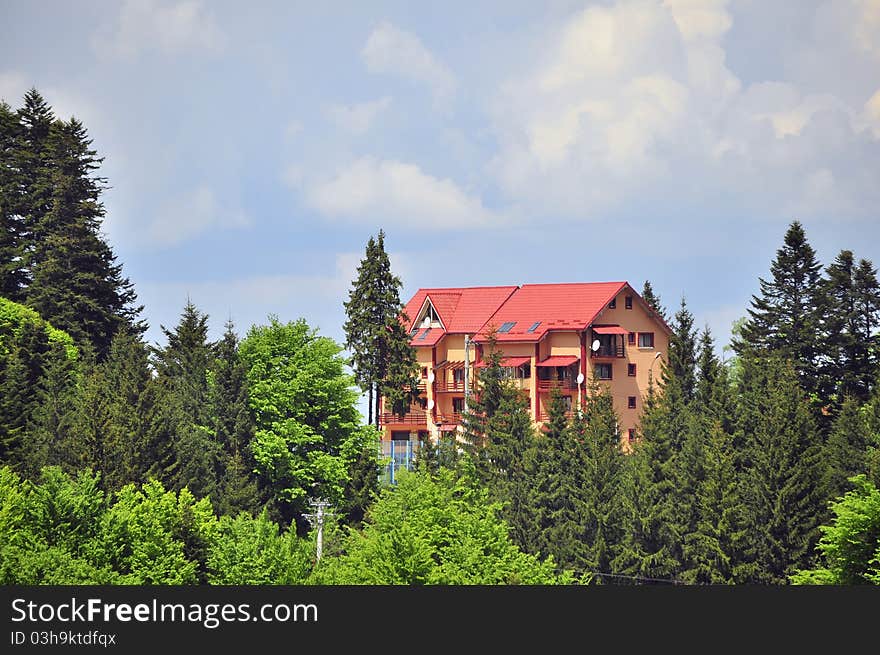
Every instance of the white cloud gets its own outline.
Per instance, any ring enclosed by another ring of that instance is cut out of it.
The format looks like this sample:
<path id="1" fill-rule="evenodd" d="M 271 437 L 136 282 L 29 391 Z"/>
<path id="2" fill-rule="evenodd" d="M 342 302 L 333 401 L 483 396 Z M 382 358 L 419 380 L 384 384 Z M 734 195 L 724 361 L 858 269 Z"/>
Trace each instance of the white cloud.
<path id="1" fill-rule="evenodd" d="M 307 193 L 307 203 L 326 216 L 356 221 L 367 221 L 417 230 L 431 230 L 486 226 L 498 221 L 499 217 L 484 207 L 480 200 L 465 193 L 452 180 L 437 178 L 423 172 L 417 165 L 391 160 L 382 160 L 371 157 L 364 157 L 343 168 L 331 179 L 313 184 Z"/>
<path id="2" fill-rule="evenodd" d="M 107 57 L 132 57 L 144 51 L 156 50 L 165 54 L 172 54 L 188 51 L 200 51 L 217 52 L 225 46 L 225 36 L 218 26 L 210 9 L 205 8 L 200 0 L 186 0 L 168 3 L 157 0 L 126 0 L 112 25 L 106 25 L 92 38 L 92 44 L 96 52 Z"/>
<path id="3" fill-rule="evenodd" d="M 214 193 L 209 187 L 202 185 L 178 196 L 161 210 L 155 219 L 148 227 L 145 235 L 150 242 L 160 246 L 174 246 L 190 240 L 211 229 L 233 229 L 248 227 L 252 221 L 241 210 L 229 209 L 220 205 Z"/>
<path id="4" fill-rule="evenodd" d="M 390 107 L 392 99 L 388 95 L 379 99 L 351 105 L 331 105 L 327 110 L 328 117 L 340 128 L 356 135 L 364 134 L 368 131 L 377 117 Z"/>
<path id="5" fill-rule="evenodd" d="M 857 105 L 821 86 L 762 80 L 746 85 L 728 68 L 724 43 L 734 22 L 726 0 L 666 0 L 662 3 L 639 0 L 622 0 L 612 4 L 591 6 L 575 13 L 539 38 L 532 67 L 515 73 L 499 86 L 491 102 L 490 118 L 499 146 L 487 169 L 509 201 L 529 214 L 572 220 L 590 219 L 637 202 L 650 207 L 653 198 L 676 197 L 682 205 L 732 193 L 770 214 L 834 215 L 835 209 L 865 216 L 880 192 L 862 171 L 878 167 L 880 152 L 856 143 L 880 128 L 880 98 L 865 102 L 862 94 Z M 817 43 L 819 53 L 861 30 L 874 35 L 874 12 L 880 0 L 853 1 L 848 14 L 841 10 L 832 27 L 838 37 Z M 873 58 L 873 50 L 867 49 L 856 68 Z M 860 153 L 861 161 L 843 155 L 847 151 Z"/>
<path id="6" fill-rule="evenodd" d="M 455 92 L 456 80 L 452 72 L 425 47 L 416 35 L 398 28 L 385 20 L 371 32 L 361 53 L 369 71 L 375 73 L 388 73 L 398 75 L 413 81 L 427 84 L 432 90 L 437 101 L 445 101 Z"/>

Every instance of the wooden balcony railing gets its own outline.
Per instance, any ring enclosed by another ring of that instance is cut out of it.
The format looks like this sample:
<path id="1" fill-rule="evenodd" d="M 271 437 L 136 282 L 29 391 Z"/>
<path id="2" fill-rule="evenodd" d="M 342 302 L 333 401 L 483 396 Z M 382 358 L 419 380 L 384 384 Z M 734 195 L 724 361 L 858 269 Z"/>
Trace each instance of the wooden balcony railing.
<path id="1" fill-rule="evenodd" d="M 456 425 L 461 423 L 462 414 L 460 413 L 452 412 L 454 413 L 438 414 L 437 419 L 437 423 L 447 424 L 451 424 Z"/>
<path id="2" fill-rule="evenodd" d="M 464 381 L 437 381 L 435 388 L 437 392 L 464 392 Z"/>
<path id="3" fill-rule="evenodd" d="M 575 380 L 541 380 L 539 379 L 537 383 L 537 388 L 539 392 L 549 392 L 555 389 L 562 391 L 577 390 L 577 384 Z"/>
<path id="4" fill-rule="evenodd" d="M 591 358 L 598 359 L 621 358 L 625 356 L 625 348 L 621 339 L 621 342 L 615 345 L 605 346 L 600 347 L 599 350 L 590 353 Z"/>
<path id="5" fill-rule="evenodd" d="M 380 425 L 400 425 L 404 424 L 415 425 L 427 425 L 427 413 L 423 410 L 412 410 L 401 417 L 396 414 L 387 412 L 380 415 Z"/>
<path id="6" fill-rule="evenodd" d="M 545 422 L 549 421 L 550 417 L 549 412 L 543 410 L 540 414 L 540 421 Z M 573 416 L 573 411 L 570 410 L 565 412 L 566 419 L 571 419 Z"/>

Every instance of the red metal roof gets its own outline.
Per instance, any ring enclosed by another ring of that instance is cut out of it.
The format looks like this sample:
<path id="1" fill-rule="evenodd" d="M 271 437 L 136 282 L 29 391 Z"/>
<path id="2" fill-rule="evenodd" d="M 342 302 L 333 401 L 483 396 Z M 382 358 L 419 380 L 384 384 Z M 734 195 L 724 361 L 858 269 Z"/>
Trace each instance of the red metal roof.
<path id="1" fill-rule="evenodd" d="M 537 367 L 545 367 L 568 366 L 579 361 L 579 357 L 571 355 L 573 356 L 551 356 L 541 361 L 537 362 Z"/>
<path id="2" fill-rule="evenodd" d="M 445 328 L 446 333 L 473 334 L 480 330 L 486 322 L 519 287 L 513 286 L 490 287 L 441 288 L 419 289 L 404 308 L 408 318 L 407 330 L 411 330 L 425 299 L 429 297 Z"/>
<path id="3" fill-rule="evenodd" d="M 629 331 L 619 326 L 595 326 L 591 326 L 593 331 L 598 334 L 615 335 L 627 335 Z"/>
<path id="4" fill-rule="evenodd" d="M 505 302 L 480 331 L 477 340 L 484 340 L 490 326 L 500 329 L 507 323 L 515 324 L 507 331 L 497 333 L 497 341 L 538 341 L 550 330 L 584 330 L 619 292 L 626 286 L 627 282 L 601 282 L 596 283 L 544 284 L 528 284 L 521 287 Z"/>
<path id="5" fill-rule="evenodd" d="M 528 356 L 517 356 L 513 357 L 501 358 L 501 367 L 510 367 L 514 368 L 530 362 L 531 358 Z M 475 368 L 482 368 L 487 366 L 487 361 L 481 361 L 475 364 Z"/>

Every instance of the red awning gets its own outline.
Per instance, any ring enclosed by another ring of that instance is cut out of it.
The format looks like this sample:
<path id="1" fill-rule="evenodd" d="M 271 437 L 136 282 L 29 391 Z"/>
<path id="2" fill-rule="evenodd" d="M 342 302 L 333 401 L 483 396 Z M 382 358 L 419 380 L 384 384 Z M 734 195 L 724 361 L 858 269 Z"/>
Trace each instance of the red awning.
<path id="1" fill-rule="evenodd" d="M 609 335 L 627 335 L 629 332 L 625 329 L 619 326 L 593 326 L 592 328 L 594 332 L 598 334 Z"/>
<path id="2" fill-rule="evenodd" d="M 445 432 L 450 432 L 454 431 L 458 428 L 458 424 L 443 424 L 439 426 L 439 430 Z"/>
<path id="3" fill-rule="evenodd" d="M 569 366 L 579 361 L 579 357 L 571 355 L 573 356 L 553 356 L 549 357 L 544 360 L 537 363 L 537 367 L 546 367 Z"/>
<path id="4" fill-rule="evenodd" d="M 514 368 L 530 363 L 531 358 L 528 356 L 518 356 L 514 357 L 508 357 L 502 358 L 500 363 L 501 367 L 510 367 Z M 487 366 L 487 361 L 481 361 L 475 364 L 475 368 L 483 368 Z"/>

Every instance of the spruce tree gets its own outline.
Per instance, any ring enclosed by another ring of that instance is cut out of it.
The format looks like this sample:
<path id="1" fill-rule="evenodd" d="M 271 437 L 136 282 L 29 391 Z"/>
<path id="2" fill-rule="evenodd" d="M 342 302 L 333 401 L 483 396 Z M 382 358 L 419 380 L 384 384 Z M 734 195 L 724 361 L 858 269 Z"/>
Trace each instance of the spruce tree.
<path id="1" fill-rule="evenodd" d="M 811 394 L 819 394 L 818 401 L 823 402 L 828 390 L 819 387 L 818 352 L 821 341 L 818 337 L 821 333 L 823 306 L 820 267 L 813 249 L 808 242 L 802 225 L 794 220 L 785 234 L 783 246 L 777 250 L 776 257 L 771 264 L 771 280 L 759 278 L 760 296 L 753 296 L 747 319 L 733 345 L 738 355 L 742 355 L 749 349 L 772 354 L 792 362 L 801 386 Z"/>
<path id="2" fill-rule="evenodd" d="M 686 404 L 693 399 L 696 387 L 697 345 L 697 338 L 694 326 L 694 318 L 687 306 L 683 297 L 680 306 L 673 319 L 673 334 L 669 346 L 668 361 L 664 367 L 664 386 L 668 384 L 668 376 L 673 376 Z"/>
<path id="3" fill-rule="evenodd" d="M 28 304 L 55 326 L 68 332 L 80 343 L 90 342 L 102 359 L 106 355 L 113 337 L 120 328 L 142 333 L 145 325 L 135 320 L 142 308 L 133 306 L 135 295 L 131 283 L 122 276 L 121 266 L 98 230 L 105 214 L 100 198 L 106 180 L 93 174 L 102 161 L 90 147 L 91 142 L 83 125 L 74 118 L 67 122 L 55 122 L 49 134 L 51 202 L 47 210 L 32 227 L 33 248 L 27 260 L 32 278 L 26 294 Z"/>
<path id="4" fill-rule="evenodd" d="M 830 500 L 842 496 L 851 489 L 848 478 L 867 472 L 866 456 L 868 449 L 868 427 L 862 415 L 858 402 L 853 398 L 846 398 L 835 421 L 825 447 L 824 458 L 827 464 L 826 478 L 827 492 Z"/>
<path id="5" fill-rule="evenodd" d="M 34 415 L 40 404 L 45 372 L 51 349 L 45 329 L 35 323 L 25 320 L 16 334 L 5 346 L 8 354 L 0 353 L 0 461 L 11 466 L 15 470 L 25 472 L 25 457 L 28 446 L 28 434 L 32 426 Z"/>
<path id="6" fill-rule="evenodd" d="M 216 496 L 218 491 L 218 471 L 222 455 L 215 428 L 208 377 L 213 364 L 212 347 L 208 340 L 208 316 L 200 312 L 188 299 L 175 330 L 161 328 L 167 339 L 167 346 L 154 350 L 158 379 L 164 388 L 169 404 L 165 411 L 172 414 L 170 421 L 175 433 L 176 470 L 175 489 L 186 487 L 197 497 Z"/>
<path id="7" fill-rule="evenodd" d="M 743 357 L 744 375 L 737 408 L 738 426 L 746 452 L 741 458 L 741 495 L 751 521 L 748 538 L 744 546 L 743 570 L 748 582 L 784 584 L 794 569 L 809 568 L 815 556 L 814 547 L 819 535 L 818 527 L 826 517 L 828 495 L 823 483 L 822 437 L 811 413 L 805 392 L 800 386 L 791 363 L 776 358 L 756 357 Z"/>
<path id="8" fill-rule="evenodd" d="M 402 283 L 392 272 L 389 258 L 384 247 L 384 232 L 380 229 L 377 239 L 370 238 L 367 244 L 365 255 L 358 268 L 357 276 L 349 293 L 349 300 L 344 303 L 347 319 L 343 326 L 346 337 L 345 346 L 350 354 L 350 362 L 358 385 L 368 393 L 369 415 L 367 420 L 378 428 L 381 399 L 383 392 L 388 398 L 393 412 L 402 415 L 409 411 L 411 402 L 417 397 L 417 367 L 414 350 L 409 345 L 409 336 L 402 325 L 406 320 L 399 294 Z"/>
<path id="9" fill-rule="evenodd" d="M 247 382 L 247 371 L 238 351 L 239 341 L 231 320 L 226 322 L 223 337 L 214 347 L 213 366 L 209 376 L 210 384 L 211 412 L 214 423 L 214 441 L 222 448 L 218 463 L 218 489 L 215 504 L 220 514 L 236 515 L 243 510 L 255 515 L 260 505 L 260 496 L 257 477 L 253 472 L 256 466 L 251 449 L 254 427 L 248 403 Z"/>
<path id="10" fill-rule="evenodd" d="M 870 260 L 861 259 L 854 275 L 855 310 L 857 317 L 857 333 L 859 337 L 859 360 L 855 382 L 861 398 L 868 398 L 876 386 L 876 382 L 880 374 L 880 324 L 880 284 L 877 277 L 877 271 Z"/>
<path id="11" fill-rule="evenodd" d="M 645 280 L 641 295 L 645 301 L 661 319 L 666 320 L 666 309 L 662 304 L 659 296 L 654 291 L 650 281 Z"/>
<path id="12" fill-rule="evenodd" d="M 9 105 L 0 100 L 0 296 L 19 302 L 23 299 L 23 292 L 27 282 L 27 276 L 24 267 L 23 254 L 24 242 L 26 234 L 24 220 L 20 213 L 21 201 L 21 176 L 15 162 L 20 126 L 18 118 Z"/>

